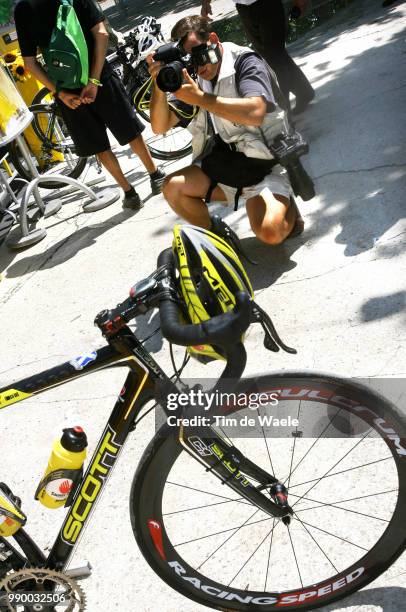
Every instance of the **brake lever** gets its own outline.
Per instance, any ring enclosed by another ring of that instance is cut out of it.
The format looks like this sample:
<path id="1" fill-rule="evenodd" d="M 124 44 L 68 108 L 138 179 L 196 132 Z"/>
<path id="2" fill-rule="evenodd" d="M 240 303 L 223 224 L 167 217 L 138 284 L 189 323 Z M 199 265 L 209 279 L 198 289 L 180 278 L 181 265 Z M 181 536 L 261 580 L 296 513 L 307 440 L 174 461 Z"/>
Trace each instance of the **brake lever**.
<path id="1" fill-rule="evenodd" d="M 265 333 L 264 346 L 268 351 L 278 352 L 281 347 L 286 353 L 295 354 L 298 352 L 294 348 L 287 346 L 280 337 L 270 317 L 259 305 L 252 301 L 251 316 L 251 323 L 260 323 Z"/>
<path id="2" fill-rule="evenodd" d="M 255 302 L 253 302 L 251 312 L 251 323 L 260 323 L 263 329 L 265 335 L 264 340 L 264 347 L 268 350 L 275 352 L 279 352 L 279 347 L 274 340 L 271 335 L 264 323 L 262 314 L 263 312 L 257 305 Z"/>

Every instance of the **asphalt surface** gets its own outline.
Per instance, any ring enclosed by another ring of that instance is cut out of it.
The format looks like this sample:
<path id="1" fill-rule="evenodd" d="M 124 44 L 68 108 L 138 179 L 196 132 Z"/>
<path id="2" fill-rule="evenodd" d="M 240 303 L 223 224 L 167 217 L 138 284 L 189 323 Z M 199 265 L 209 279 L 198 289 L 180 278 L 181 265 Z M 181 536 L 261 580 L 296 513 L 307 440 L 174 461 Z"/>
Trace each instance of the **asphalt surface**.
<path id="1" fill-rule="evenodd" d="M 242 208 L 235 213 L 214 203 L 242 238 L 244 247 L 260 265 L 247 265 L 259 304 L 268 311 L 283 339 L 297 348 L 297 355 L 267 353 L 260 329 L 253 329 L 247 338 L 248 374 L 271 370 L 314 370 L 367 379 L 405 410 L 406 345 L 405 340 L 406 264 L 405 239 L 406 138 L 404 2 L 383 9 L 380 2 L 360 0 L 341 12 L 327 25 L 315 29 L 289 49 L 316 88 L 316 98 L 297 125 L 310 142 L 311 152 L 303 162 L 315 181 L 317 196 L 309 203 L 298 202 L 306 223 L 304 234 L 273 248 L 259 243 L 250 231 Z M 101 211 L 83 214 L 80 199 L 70 196 L 59 213 L 45 221 L 47 236 L 42 242 L 20 253 L 0 248 L 2 331 L 0 341 L 0 387 L 103 345 L 93 323 L 94 315 L 124 299 L 131 285 L 154 270 L 158 253 L 170 245 L 175 216 L 161 196 L 151 197 L 149 183 L 139 163 L 126 148 L 116 147 L 120 161 L 146 204 L 140 212 L 123 211 L 120 201 Z M 95 375 L 1 411 L 1 477 L 22 499 L 28 518 L 27 529 L 40 545 L 48 548 L 56 535 L 62 511 L 51 512 L 32 500 L 53 440 L 63 428 L 80 422 L 89 435 L 90 451 L 96 443 L 124 377 L 117 371 Z M 87 594 L 89 610 L 195 611 L 206 609 L 180 596 L 155 577 L 135 545 L 128 516 L 128 498 L 132 476 L 142 452 L 153 434 L 154 422 L 148 418 L 131 439 L 84 536 L 72 565 L 81 565 L 80 559 L 88 559 L 94 567 L 93 576 L 82 584 Z M 336 611 L 395 612 L 405 608 L 406 569 L 404 556 L 366 589 L 327 609 Z M 146 345 L 163 367 L 169 366 L 168 348 L 158 334 Z M 205 368 L 192 362 L 185 373 L 190 376 L 214 376 L 221 371 L 217 363 Z M 144 337 L 159 324 L 156 314 L 136 321 L 140 337 Z M 167 6 L 162 22 L 167 30 L 183 13 L 172 13 Z M 217 14 L 231 12 L 231 2 L 221 0 L 212 4 Z M 184 165 L 187 160 L 164 164 L 167 172 Z"/>

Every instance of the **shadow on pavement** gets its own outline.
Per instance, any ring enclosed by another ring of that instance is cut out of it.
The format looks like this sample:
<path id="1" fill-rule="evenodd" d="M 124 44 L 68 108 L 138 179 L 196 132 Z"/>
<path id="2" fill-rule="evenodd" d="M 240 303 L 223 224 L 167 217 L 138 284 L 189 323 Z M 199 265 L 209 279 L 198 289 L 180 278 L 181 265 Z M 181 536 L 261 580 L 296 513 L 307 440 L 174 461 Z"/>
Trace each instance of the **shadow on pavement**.
<path id="1" fill-rule="evenodd" d="M 406 589 L 399 587 L 382 587 L 362 590 L 342 600 L 335 604 L 319 608 L 323 612 L 333 612 L 338 609 L 344 612 L 347 608 L 353 610 L 355 606 L 366 606 L 365 610 L 369 606 L 375 606 L 380 608 L 384 612 L 400 612 L 404 607 L 404 603 L 406 596 Z"/>
<path id="2" fill-rule="evenodd" d="M 7 271 L 7 277 L 12 278 L 22 276 L 34 270 L 48 269 L 62 264 L 66 261 L 72 258 L 80 251 L 91 246 L 96 242 L 97 238 L 120 223 L 137 214 L 135 211 L 126 210 L 122 211 L 105 221 L 94 225 L 88 225 L 83 227 L 49 247 L 49 249 L 40 253 L 22 258 L 17 262 L 10 266 Z"/>
<path id="3" fill-rule="evenodd" d="M 406 291 L 399 291 L 389 295 L 376 297 L 368 299 L 363 305 L 361 309 L 361 321 L 368 322 L 379 320 L 400 313 L 406 313 Z"/>
<path id="4" fill-rule="evenodd" d="M 286 241 L 280 245 L 276 246 L 268 245 L 259 241 L 256 237 L 241 239 L 241 243 L 243 250 L 259 265 L 252 265 L 243 258 L 243 262 L 252 284 L 254 291 L 266 288 L 274 284 L 280 276 L 296 267 L 297 263 L 291 260 L 291 256 L 302 245 L 303 237 L 300 236 Z"/>
<path id="5" fill-rule="evenodd" d="M 404 250 L 405 244 L 386 245 L 386 241 L 394 237 L 379 240 L 387 231 L 405 217 L 404 198 L 406 183 L 405 143 L 406 139 L 406 81 L 387 71 L 388 63 L 400 64 L 402 53 L 402 34 L 398 33 L 384 43 L 379 43 L 364 29 L 368 24 L 361 11 L 361 17 L 346 30 L 361 34 L 355 38 L 371 37 L 371 44 L 357 55 L 347 55 L 344 46 L 341 60 L 342 68 L 326 74 L 322 72 L 327 62 L 321 63 L 320 86 L 317 79 L 312 81 L 317 88 L 315 101 L 297 122 L 297 127 L 310 142 L 310 154 L 301 160 L 315 181 L 316 191 L 320 201 L 319 210 L 306 215 L 306 202 L 300 207 L 305 219 L 312 221 L 310 229 L 305 231 L 305 240 L 320 239 L 327 235 L 334 236 L 336 243 L 344 245 L 344 256 L 351 257 L 378 247 L 380 256 L 384 249 L 386 257 L 398 255 Z M 313 35 L 301 55 L 304 59 L 311 51 L 318 51 L 336 40 L 340 34 L 332 36 L 328 33 Z M 394 19 L 393 15 L 386 15 L 385 20 Z"/>

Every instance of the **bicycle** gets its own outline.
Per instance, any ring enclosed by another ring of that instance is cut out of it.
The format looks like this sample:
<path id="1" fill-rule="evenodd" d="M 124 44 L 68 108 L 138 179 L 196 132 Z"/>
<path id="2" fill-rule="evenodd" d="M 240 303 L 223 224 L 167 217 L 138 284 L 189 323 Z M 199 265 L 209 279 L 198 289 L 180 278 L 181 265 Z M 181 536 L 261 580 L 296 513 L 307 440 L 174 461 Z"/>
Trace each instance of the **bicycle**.
<path id="1" fill-rule="evenodd" d="M 269 316 L 244 293 L 236 294 L 236 308 L 198 324 L 185 324 L 172 252 L 168 249 L 159 255 L 157 271 L 133 286 L 128 297 L 113 309 L 100 312 L 94 321 L 108 343 L 102 348 L 0 389 L 0 409 L 85 375 L 113 366 L 128 367 L 129 373 L 86 470 L 69 501 L 67 513 L 49 555 L 45 556 L 22 527 L 13 536 L 23 552 L 17 551 L 6 538 L 0 538 L 0 593 L 11 611 L 10 597 L 37 596 L 35 608 L 30 607 L 34 600 L 25 599 L 25 610 L 44 610 L 39 597 L 54 595 L 55 610 L 63 597 L 64 610 L 79 612 L 84 609 L 83 593 L 76 581 L 88 575 L 89 569 L 65 570 L 127 438 L 147 413 L 143 409 L 150 400 L 159 400 L 166 420 L 146 448 L 134 476 L 130 497 L 131 524 L 138 546 L 152 569 L 172 588 L 196 602 L 218 610 L 269 611 L 281 606 L 293 610 L 307 610 L 334 602 L 369 584 L 395 561 L 406 548 L 404 517 L 406 501 L 406 421 L 400 410 L 378 394 L 354 382 L 317 373 L 282 371 L 241 380 L 247 357 L 240 337 L 253 321 L 261 324 L 265 335 L 265 346 L 274 352 L 280 348 L 294 352 L 281 341 Z M 184 346 L 213 344 L 223 347 L 227 365 L 211 392 L 233 391 L 219 403 L 221 417 L 252 417 L 254 407 L 258 417 L 268 415 L 276 395 L 278 415 L 293 414 L 305 422 L 310 414 L 317 413 L 316 429 L 309 440 L 302 439 L 297 425 L 291 429 L 292 436 L 281 438 L 269 434 L 269 425 L 259 425 L 259 439 L 238 436 L 238 445 L 225 433 L 223 423 L 193 424 L 184 418 L 197 415 L 190 402 L 173 411 L 171 393 L 179 399 L 179 377 L 185 362 L 172 381 L 129 327 L 129 321 L 158 307 L 163 336 L 172 343 Z M 359 432 L 357 440 L 347 438 L 334 445 L 326 433 L 337 420 Z M 348 473 L 357 475 L 349 492 Z M 255 408 L 254 403 L 264 393 L 264 404 Z M 315 454 L 316 463 L 309 464 L 310 452 Z"/>

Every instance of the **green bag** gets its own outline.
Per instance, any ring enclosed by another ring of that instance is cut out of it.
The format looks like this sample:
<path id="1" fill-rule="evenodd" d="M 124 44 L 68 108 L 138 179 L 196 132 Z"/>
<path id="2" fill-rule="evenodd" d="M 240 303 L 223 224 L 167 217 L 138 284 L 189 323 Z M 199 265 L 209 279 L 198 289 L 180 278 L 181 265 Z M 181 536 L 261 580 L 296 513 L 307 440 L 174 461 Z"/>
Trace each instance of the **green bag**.
<path id="1" fill-rule="evenodd" d="M 43 57 L 47 67 L 47 71 L 50 78 L 56 85 L 58 91 L 62 88 L 73 89 L 80 88 L 88 84 L 89 66 L 87 44 L 80 24 L 73 6 L 73 0 L 61 0 L 61 5 L 58 9 L 56 25 L 52 33 L 50 43 L 48 47 L 42 51 Z"/>
<path id="2" fill-rule="evenodd" d="M 0 25 L 9 23 L 12 19 L 12 4 L 11 0 L 1 0 L 0 5 Z"/>

